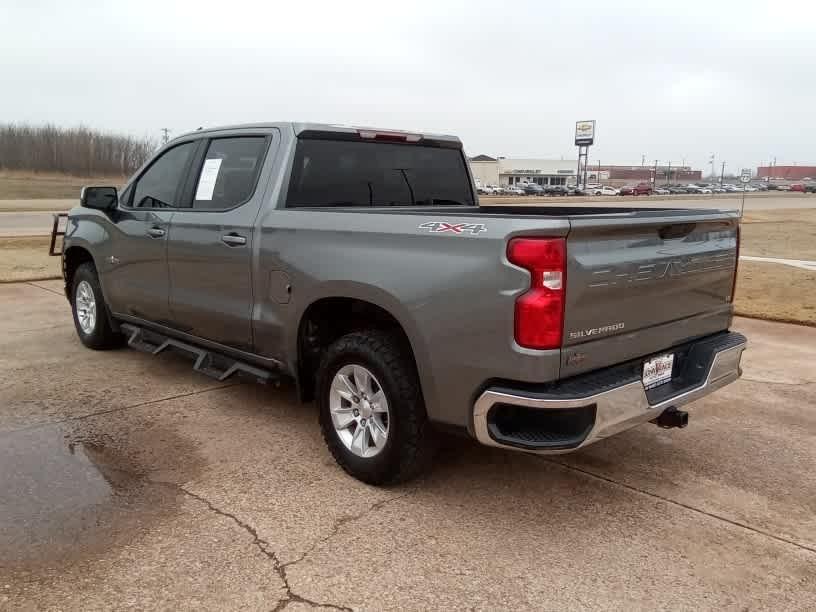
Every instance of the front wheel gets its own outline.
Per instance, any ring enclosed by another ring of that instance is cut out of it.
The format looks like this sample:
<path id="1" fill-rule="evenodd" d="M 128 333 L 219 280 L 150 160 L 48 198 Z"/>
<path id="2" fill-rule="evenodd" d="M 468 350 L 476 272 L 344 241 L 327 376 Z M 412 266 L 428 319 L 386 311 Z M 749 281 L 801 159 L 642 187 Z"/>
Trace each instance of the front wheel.
<path id="1" fill-rule="evenodd" d="M 321 429 L 327 446 L 337 462 L 347 473 L 364 482 L 374 485 L 393 484 L 411 479 L 426 467 L 432 454 L 431 435 L 415 365 L 405 341 L 398 334 L 377 330 L 350 333 L 335 341 L 326 352 L 319 367 L 317 378 L 317 399 Z"/>
<path id="2" fill-rule="evenodd" d="M 73 276 L 71 291 L 72 298 L 71 302 L 75 327 L 80 340 L 86 347 L 98 350 L 108 349 L 121 345 L 123 341 L 123 337 L 112 329 L 108 316 L 101 288 L 96 270 L 92 263 L 86 262 L 79 266 Z"/>

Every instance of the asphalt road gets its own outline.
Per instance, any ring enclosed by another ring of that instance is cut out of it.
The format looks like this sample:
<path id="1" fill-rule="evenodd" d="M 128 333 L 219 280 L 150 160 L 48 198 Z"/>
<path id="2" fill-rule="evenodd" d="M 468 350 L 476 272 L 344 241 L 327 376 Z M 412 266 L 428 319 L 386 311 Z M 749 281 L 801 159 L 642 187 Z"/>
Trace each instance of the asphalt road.
<path id="1" fill-rule="evenodd" d="M 30 212 L 0 212 L 0 237 L 23 236 L 31 236 L 50 235 L 52 227 L 53 219 L 53 212 L 35 211 Z"/>
<path id="2" fill-rule="evenodd" d="M 572 455 L 544 458 L 481 447 L 467 440 L 448 439 L 428 476 L 399 488 L 376 489 L 352 480 L 336 467 L 321 440 L 314 407 L 295 404 L 293 391 L 237 382 L 219 383 L 192 371 L 190 361 L 179 355 L 149 356 L 126 349 L 96 353 L 79 345 L 59 281 L 0 285 L 0 609 L 294 609 L 510 609 L 565 609 L 816 610 L 816 329 L 739 319 L 734 327 L 750 336 L 742 380 L 691 406 L 691 425 L 686 430 L 662 430 L 648 424 Z"/>
<path id="3" fill-rule="evenodd" d="M 531 197 L 511 198 L 495 198 L 484 196 L 480 200 L 486 205 L 507 203 L 527 205 L 542 204 L 562 206 L 566 204 L 578 206 L 625 206 L 715 208 L 739 208 L 741 199 L 731 196 L 703 196 L 695 198 L 672 197 L 668 198 L 645 197 L 635 198 L 540 198 Z M 63 211 L 69 209 L 76 204 L 76 200 L 0 200 L 0 236 L 33 236 L 50 234 L 52 221 L 52 211 Z M 773 196 L 763 195 L 746 197 L 745 210 L 770 210 L 784 208 L 816 208 L 816 195 L 784 194 Z M 25 206 L 31 209 L 20 212 Z"/>

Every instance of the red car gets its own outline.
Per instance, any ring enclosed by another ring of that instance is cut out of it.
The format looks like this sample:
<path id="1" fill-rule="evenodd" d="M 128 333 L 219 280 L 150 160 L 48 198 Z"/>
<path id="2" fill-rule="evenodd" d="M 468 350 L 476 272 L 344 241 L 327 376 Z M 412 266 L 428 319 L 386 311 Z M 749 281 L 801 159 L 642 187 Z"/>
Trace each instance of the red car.
<path id="1" fill-rule="evenodd" d="M 798 192 L 805 193 L 806 191 L 805 185 L 802 183 L 796 183 L 790 185 L 790 191 L 794 192 Z"/>
<path id="2" fill-rule="evenodd" d="M 649 183 L 640 183 L 633 186 L 625 186 L 620 189 L 620 195 L 635 195 L 633 196 L 642 195 L 652 195 L 653 191 L 653 186 Z"/>

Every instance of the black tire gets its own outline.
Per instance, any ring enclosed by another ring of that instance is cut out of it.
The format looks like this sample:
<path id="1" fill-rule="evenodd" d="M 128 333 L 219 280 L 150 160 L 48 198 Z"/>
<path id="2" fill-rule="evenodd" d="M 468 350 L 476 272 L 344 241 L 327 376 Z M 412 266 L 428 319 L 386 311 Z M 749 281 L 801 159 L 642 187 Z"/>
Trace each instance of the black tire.
<path id="1" fill-rule="evenodd" d="M 80 340 L 86 347 L 96 350 L 104 350 L 121 346 L 124 341 L 124 337 L 112 328 L 104 298 L 96 271 L 92 262 L 85 262 L 78 267 L 73 276 L 71 290 L 71 305 L 75 327 Z M 95 320 L 91 329 L 87 332 L 81 324 L 77 304 L 77 290 L 83 282 L 90 286 L 95 303 Z"/>
<path id="2" fill-rule="evenodd" d="M 396 334 L 379 330 L 368 330 L 348 334 L 335 341 L 324 354 L 317 373 L 316 394 L 322 433 L 329 450 L 342 469 L 355 478 L 372 485 L 388 485 L 406 481 L 416 476 L 428 466 L 433 452 L 432 433 L 427 417 L 418 377 L 410 350 L 403 339 Z M 360 457 L 351 452 L 340 439 L 332 421 L 329 398 L 332 382 L 339 369 L 348 365 L 361 365 L 369 370 L 380 383 L 389 405 L 389 428 L 385 447 L 374 457 Z"/>

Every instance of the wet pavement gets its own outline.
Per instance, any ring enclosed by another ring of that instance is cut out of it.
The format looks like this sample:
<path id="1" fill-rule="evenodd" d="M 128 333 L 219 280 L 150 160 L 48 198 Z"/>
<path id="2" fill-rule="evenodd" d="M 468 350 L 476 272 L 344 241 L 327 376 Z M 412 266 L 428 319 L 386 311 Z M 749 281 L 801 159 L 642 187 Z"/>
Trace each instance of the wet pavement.
<path id="1" fill-rule="evenodd" d="M 446 439 L 433 470 L 423 478 L 401 487 L 377 489 L 352 480 L 335 466 L 320 437 L 314 406 L 296 404 L 293 391 L 240 382 L 219 383 L 193 372 L 181 355 L 148 356 L 128 349 L 95 353 L 79 345 L 58 281 L 0 286 L 0 609 L 54 609 L 169 608 L 295 610 L 324 606 L 343 609 L 761 609 L 814 610 L 816 603 L 816 329 L 739 319 L 734 327 L 750 336 L 743 380 L 691 406 L 691 422 L 686 430 L 661 430 L 648 424 L 572 455 L 544 458 L 484 448 L 466 440 Z"/>

